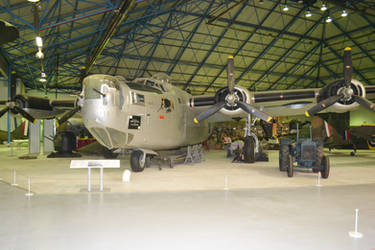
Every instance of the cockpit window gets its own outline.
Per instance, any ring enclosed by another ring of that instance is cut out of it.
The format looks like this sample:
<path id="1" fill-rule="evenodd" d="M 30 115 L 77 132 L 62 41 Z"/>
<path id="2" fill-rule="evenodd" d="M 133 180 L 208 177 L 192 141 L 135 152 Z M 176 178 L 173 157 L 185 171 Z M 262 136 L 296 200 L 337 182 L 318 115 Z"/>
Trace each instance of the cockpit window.
<path id="1" fill-rule="evenodd" d="M 159 93 L 157 94 L 162 94 L 162 93 L 159 89 L 154 87 L 154 86 L 145 85 L 144 83 L 141 83 L 138 81 L 134 82 L 128 82 L 127 84 L 131 89 L 143 91 L 150 92 Z M 151 82 L 147 84 L 150 84 L 155 82 Z"/>

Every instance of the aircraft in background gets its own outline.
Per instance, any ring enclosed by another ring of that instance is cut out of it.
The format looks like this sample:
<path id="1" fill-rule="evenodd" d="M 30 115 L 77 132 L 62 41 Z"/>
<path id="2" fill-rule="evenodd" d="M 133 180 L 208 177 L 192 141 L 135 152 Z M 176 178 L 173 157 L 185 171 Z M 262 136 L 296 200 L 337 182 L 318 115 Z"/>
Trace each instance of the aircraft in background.
<path id="1" fill-rule="evenodd" d="M 319 139 L 324 141 L 326 146 L 331 149 L 336 148 L 349 148 L 354 150 L 349 154 L 353 157 L 356 153 L 357 149 L 366 149 L 375 150 L 375 124 L 365 124 L 354 126 L 350 126 L 350 116 L 349 112 L 347 113 L 328 113 L 320 114 L 312 119 L 311 123 L 313 134 L 313 138 Z"/>
<path id="2" fill-rule="evenodd" d="M 42 98 L 22 96 L 16 96 L 14 100 L 2 102 L 8 106 L 0 112 L 0 116 L 9 111 L 14 114 L 20 114 L 29 120 L 53 118 L 62 113 L 66 108 L 70 109 L 57 121 L 61 124 L 66 121 L 77 112 L 81 113 L 85 126 L 98 142 L 111 150 L 122 149 L 132 149 L 130 160 L 132 170 L 136 172 L 143 171 L 152 156 L 158 155 L 160 151 L 177 149 L 199 144 L 207 139 L 212 129 L 210 123 L 230 119 L 247 118 L 244 152 L 246 162 L 253 162 L 258 148 L 258 139 L 251 131 L 252 119 L 256 118 L 269 122 L 273 116 L 283 116 L 304 114 L 311 116 L 321 111 L 345 112 L 356 108 L 360 105 L 374 111 L 375 105 L 366 99 L 366 95 L 375 94 L 375 86 L 364 87 L 360 82 L 351 78 L 351 50 L 346 48 L 344 58 L 344 66 L 345 76 L 344 80 L 338 80 L 320 89 L 313 89 L 278 91 L 251 92 L 244 87 L 235 85 L 233 56 L 228 58 L 228 86 L 220 89 L 214 96 L 194 96 L 172 85 L 167 76 L 158 74 L 150 78 L 138 78 L 130 82 L 121 76 L 99 75 L 89 75 L 83 81 L 83 88 L 79 97 L 75 100 L 56 100 L 52 101 Z"/>
<path id="3" fill-rule="evenodd" d="M 10 138 L 11 140 L 28 139 L 28 121 L 23 121 L 21 124 L 10 133 Z M 0 130 L 0 141 L 2 141 L 4 142 L 8 140 L 8 133 L 9 132 Z"/>

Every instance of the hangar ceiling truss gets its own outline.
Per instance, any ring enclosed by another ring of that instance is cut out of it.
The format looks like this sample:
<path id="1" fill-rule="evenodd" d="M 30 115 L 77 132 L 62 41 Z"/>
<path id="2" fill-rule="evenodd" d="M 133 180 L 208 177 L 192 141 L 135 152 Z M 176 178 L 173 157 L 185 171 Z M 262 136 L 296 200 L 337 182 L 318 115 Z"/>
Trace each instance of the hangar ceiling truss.
<path id="1" fill-rule="evenodd" d="M 174 84 L 195 94 L 213 94 L 217 89 L 226 85 L 226 58 L 230 55 L 235 57 L 236 83 L 251 90 L 267 90 L 321 87 L 342 76 L 343 49 L 348 46 L 353 48 L 354 77 L 368 85 L 375 84 L 375 8 L 375 1 L 365 0 L 327 0 L 328 11 L 320 11 L 323 1 L 317 0 L 235 0 L 131 0 L 127 1 L 115 0 L 41 0 L 37 5 L 24 0 L 1 0 L 0 18 L 13 24 L 19 28 L 20 38 L 14 42 L 2 46 L 0 51 L 28 88 L 50 91 L 74 92 L 80 89 L 82 76 L 95 73 L 121 75 L 129 79 L 147 76 L 162 72 L 169 74 Z M 44 60 L 37 59 L 35 55 L 38 50 L 34 40 L 38 34 L 43 38 Z M 40 81 L 42 71 L 47 74 L 47 82 Z M 341 15 L 344 10 L 349 14 L 345 17 Z M 310 10 L 312 17 L 305 16 Z M 286 4 L 289 11 L 284 11 Z M 327 23 L 329 17 L 333 20 Z"/>

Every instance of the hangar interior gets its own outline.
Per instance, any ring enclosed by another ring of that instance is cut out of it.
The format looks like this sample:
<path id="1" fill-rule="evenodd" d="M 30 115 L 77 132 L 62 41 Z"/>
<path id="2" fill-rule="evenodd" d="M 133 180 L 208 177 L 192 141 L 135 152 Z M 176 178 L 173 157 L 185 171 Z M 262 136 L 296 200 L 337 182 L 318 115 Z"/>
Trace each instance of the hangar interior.
<path id="1" fill-rule="evenodd" d="M 326 179 L 310 170 L 295 170 L 293 178 L 288 178 L 285 172 L 279 170 L 279 150 L 267 150 L 269 162 L 233 163 L 221 148 L 206 151 L 202 162 L 193 164 L 177 164 L 173 169 L 166 164 L 155 164 L 139 173 L 131 173 L 129 182 L 123 182 L 123 171 L 131 168 L 128 153 L 120 156 L 120 169 L 104 169 L 104 190 L 99 191 L 99 171 L 93 170 L 91 176 L 92 192 L 87 191 L 88 169 L 69 169 L 72 158 L 47 158 L 46 151 L 40 148 L 40 140 L 45 147 L 50 141 L 40 128 L 35 140 L 14 141 L 11 135 L 26 119 L 28 113 L 13 107 L 21 104 L 14 99 L 16 94 L 47 98 L 51 101 L 68 100 L 75 102 L 83 87 L 83 79 L 94 74 L 121 76 L 127 81 L 150 77 L 160 73 L 168 75 L 172 85 L 195 96 L 212 96 L 224 88 L 230 89 L 227 60 L 228 56 L 234 56 L 234 84 L 250 92 L 280 93 L 284 91 L 323 88 L 346 77 L 344 49 L 351 48 L 351 75 L 363 85 L 369 101 L 373 101 L 375 78 L 375 54 L 374 33 L 375 2 L 369 0 L 123 0 L 3 0 L 0 5 L 1 42 L 0 49 L 0 94 L 1 108 L 0 129 L 6 139 L 0 150 L 0 249 L 275 249 L 372 249 L 375 244 L 375 203 L 373 197 L 375 186 L 375 155 L 371 149 L 375 148 L 373 128 L 375 121 L 374 113 L 362 107 L 344 114 L 321 116 L 329 122 L 346 125 L 353 135 L 360 134 L 366 149 L 359 148 L 354 157 L 349 155 L 352 150 L 324 148 L 324 154 L 330 157 L 330 176 Z M 30 159 L 30 146 L 37 140 L 37 159 Z M 95 160 L 103 156 L 84 155 L 82 159 Z M 341 140 L 341 129 L 331 141 Z M 358 239 L 349 234 L 354 231 L 362 234 Z M 359 208 L 359 221 L 354 215 Z M 97 95 L 106 96 L 99 89 Z M 353 93 L 365 97 L 364 93 Z"/>

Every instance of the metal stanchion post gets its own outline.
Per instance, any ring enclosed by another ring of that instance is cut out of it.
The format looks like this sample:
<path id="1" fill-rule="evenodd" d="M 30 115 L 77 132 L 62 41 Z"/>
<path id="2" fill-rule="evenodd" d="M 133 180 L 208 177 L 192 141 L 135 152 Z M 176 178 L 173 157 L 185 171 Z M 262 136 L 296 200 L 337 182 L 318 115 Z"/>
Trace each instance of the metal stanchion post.
<path id="1" fill-rule="evenodd" d="M 362 238 L 363 236 L 363 234 L 359 232 L 358 231 L 358 218 L 359 210 L 357 207 L 355 211 L 356 212 L 355 217 L 355 231 L 353 232 L 354 231 L 349 232 L 349 236 L 355 238 Z"/>
<path id="2" fill-rule="evenodd" d="M 225 183 L 224 190 L 229 190 L 228 185 L 228 176 L 225 176 Z"/>
<path id="3" fill-rule="evenodd" d="M 320 180 L 321 175 L 318 171 L 317 178 L 317 182 L 316 186 L 318 187 L 322 187 Z"/>
<path id="4" fill-rule="evenodd" d="M 18 184 L 16 182 L 16 171 L 14 168 L 13 173 L 13 184 L 12 182 L 11 186 L 18 186 Z"/>
<path id="5" fill-rule="evenodd" d="M 29 192 L 25 193 L 25 196 L 29 197 L 34 195 L 35 194 L 31 192 L 31 184 L 30 175 L 28 178 L 28 191 Z"/>
<path id="6" fill-rule="evenodd" d="M 100 192 L 103 192 L 103 168 L 100 168 Z"/>
<path id="7" fill-rule="evenodd" d="M 88 192 L 91 192 L 91 169 L 89 166 L 88 171 Z"/>

